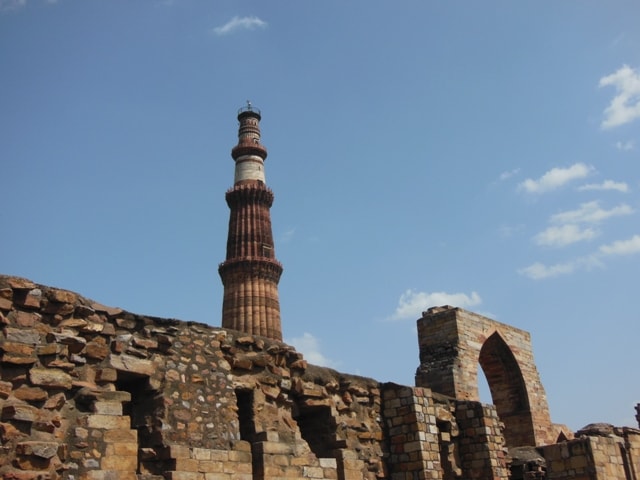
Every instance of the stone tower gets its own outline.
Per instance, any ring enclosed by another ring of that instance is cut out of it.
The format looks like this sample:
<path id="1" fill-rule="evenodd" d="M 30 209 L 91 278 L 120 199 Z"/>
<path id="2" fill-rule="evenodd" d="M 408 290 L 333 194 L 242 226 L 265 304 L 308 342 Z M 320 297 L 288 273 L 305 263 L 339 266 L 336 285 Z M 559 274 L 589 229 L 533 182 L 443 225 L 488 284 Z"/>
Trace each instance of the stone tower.
<path id="1" fill-rule="evenodd" d="M 270 215 L 270 208 L 274 199 L 273 192 L 265 185 L 264 162 L 267 156 L 266 148 L 260 143 L 260 111 L 247 102 L 247 106 L 239 110 L 237 118 L 239 122 L 238 143 L 232 150 L 231 154 L 235 164 L 234 186 L 225 193 L 230 212 L 226 259 L 218 268 L 224 287 L 222 327 L 237 330 L 282 341 L 282 336 L 278 290 L 278 283 L 283 269 L 281 264 L 276 260 Z"/>

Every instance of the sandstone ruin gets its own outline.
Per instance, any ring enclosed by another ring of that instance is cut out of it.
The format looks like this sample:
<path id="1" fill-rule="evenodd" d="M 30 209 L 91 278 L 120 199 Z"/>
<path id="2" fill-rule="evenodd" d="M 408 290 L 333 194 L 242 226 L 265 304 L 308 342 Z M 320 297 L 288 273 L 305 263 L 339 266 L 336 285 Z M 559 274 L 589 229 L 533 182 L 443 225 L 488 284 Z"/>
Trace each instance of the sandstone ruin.
<path id="1" fill-rule="evenodd" d="M 516 480 L 525 479 L 640 480 L 640 429 L 593 424 L 575 433 L 551 421 L 545 391 L 537 372 L 529 333 L 462 309 L 446 306 L 428 309 L 417 322 L 419 357 L 414 387 L 387 383 L 308 364 L 300 353 L 282 341 L 277 283 L 283 268 L 275 259 L 269 212 L 274 197 L 264 184 L 265 148 L 260 144 L 259 112 L 249 105 L 239 112 L 239 141 L 232 154 L 236 165 L 235 185 L 226 195 L 231 210 L 227 257 L 219 269 L 225 287 L 222 327 L 140 315 L 98 303 L 73 292 L 41 285 L 22 278 L 0 275 L 0 476 L 14 480 L 269 480 L 301 479 L 334 480 Z M 495 406 L 481 403 L 478 393 L 478 364 L 485 374 Z"/>

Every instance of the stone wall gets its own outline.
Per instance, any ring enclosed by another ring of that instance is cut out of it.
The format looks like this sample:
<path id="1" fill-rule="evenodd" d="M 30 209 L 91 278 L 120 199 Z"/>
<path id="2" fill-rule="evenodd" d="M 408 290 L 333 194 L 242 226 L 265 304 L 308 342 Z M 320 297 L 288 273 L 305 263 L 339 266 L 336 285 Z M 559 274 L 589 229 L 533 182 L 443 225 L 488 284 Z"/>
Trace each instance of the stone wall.
<path id="1" fill-rule="evenodd" d="M 498 409 L 470 399 L 443 395 L 425 386 L 413 387 L 390 384 L 307 364 L 300 352 L 282 342 L 201 324 L 133 314 L 118 308 L 107 307 L 69 291 L 38 285 L 21 278 L 0 276 L 0 478 L 18 480 L 231 480 L 308 478 L 322 480 L 509 479 L 509 459 Z M 625 429 L 608 436 L 583 438 L 542 448 L 550 478 L 603 478 L 638 480 L 640 449 L 638 430 Z M 521 478 L 542 478 L 523 468 Z"/>
<path id="2" fill-rule="evenodd" d="M 615 428 L 609 425 L 596 425 L 586 427 L 583 431 L 577 432 L 578 438 L 553 445 L 544 446 L 541 450 L 547 462 L 547 476 L 548 480 L 557 479 L 603 480 L 637 480 L 640 476 L 640 430 L 629 428 Z"/>

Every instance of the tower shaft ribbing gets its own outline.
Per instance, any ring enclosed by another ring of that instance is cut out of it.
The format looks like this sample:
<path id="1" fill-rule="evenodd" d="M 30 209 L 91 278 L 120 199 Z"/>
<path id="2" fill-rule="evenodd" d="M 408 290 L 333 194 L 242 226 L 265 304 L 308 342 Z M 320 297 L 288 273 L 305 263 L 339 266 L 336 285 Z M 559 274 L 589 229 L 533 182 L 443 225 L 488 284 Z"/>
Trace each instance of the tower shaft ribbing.
<path id="1" fill-rule="evenodd" d="M 264 162 L 268 152 L 260 142 L 260 112 L 249 105 L 238 113 L 239 126 L 238 143 L 232 150 L 232 157 L 235 162 L 235 185 L 225 194 L 230 213 L 226 259 L 218 268 L 224 287 L 222 327 L 282 340 L 278 285 L 282 269 L 281 264 L 276 260 L 270 215 L 270 210 L 274 197 L 272 191 L 265 186 Z"/>

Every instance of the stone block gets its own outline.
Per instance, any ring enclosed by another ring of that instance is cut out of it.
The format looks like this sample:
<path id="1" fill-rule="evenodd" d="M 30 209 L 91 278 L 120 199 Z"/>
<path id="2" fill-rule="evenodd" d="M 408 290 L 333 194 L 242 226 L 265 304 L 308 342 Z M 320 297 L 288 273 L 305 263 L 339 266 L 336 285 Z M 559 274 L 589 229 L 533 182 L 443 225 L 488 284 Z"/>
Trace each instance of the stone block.
<path id="1" fill-rule="evenodd" d="M 90 470 L 81 476 L 78 480 L 138 480 L 138 477 L 135 471 L 131 472 L 119 471 Z"/>
<path id="2" fill-rule="evenodd" d="M 105 442 L 110 443 L 121 442 L 125 443 L 129 442 L 133 443 L 137 442 L 138 431 L 128 428 L 121 428 L 119 429 L 112 429 L 108 431 L 104 432 L 103 438 Z"/>
<path id="3" fill-rule="evenodd" d="M 263 442 L 258 442 L 255 446 L 257 454 L 293 454 L 293 446 L 288 444 L 275 442 L 270 442 L 267 441 Z"/>
<path id="4" fill-rule="evenodd" d="M 117 379 L 117 371 L 112 368 L 97 368 L 96 371 L 96 379 L 95 377 L 96 382 L 115 382 Z"/>
<path id="5" fill-rule="evenodd" d="M 39 421 L 43 418 L 40 410 L 30 405 L 24 404 L 11 404 L 3 406 L 1 416 L 2 420 L 16 420 L 28 422 L 34 422 Z"/>
<path id="6" fill-rule="evenodd" d="M 95 342 L 89 342 L 86 346 L 84 354 L 88 357 L 99 360 L 103 360 L 109 355 L 110 351 L 107 345 Z"/>
<path id="7" fill-rule="evenodd" d="M 169 471 L 164 473 L 166 480 L 204 480 L 204 474 L 199 472 L 179 471 Z"/>
<path id="8" fill-rule="evenodd" d="M 225 463 L 220 461 L 200 460 L 198 464 L 198 472 L 205 473 L 220 473 L 224 472 Z"/>
<path id="9" fill-rule="evenodd" d="M 58 451 L 59 444 L 54 442 L 32 441 L 24 441 L 26 442 L 21 442 L 16 445 L 16 453 L 19 455 L 33 455 L 41 458 L 48 459 L 52 458 Z"/>
<path id="10" fill-rule="evenodd" d="M 109 401 L 97 401 L 92 404 L 92 409 L 94 413 L 99 414 L 106 415 L 123 416 L 123 408 L 121 402 Z"/>
<path id="11" fill-rule="evenodd" d="M 319 458 L 319 463 L 322 468 L 337 468 L 337 460 L 334 458 Z"/>
<path id="12" fill-rule="evenodd" d="M 100 468 L 103 470 L 110 470 L 123 471 L 136 472 L 138 463 L 137 455 L 118 455 L 116 456 L 106 456 L 101 459 L 100 464 Z"/>
<path id="13" fill-rule="evenodd" d="M 114 454 L 120 456 L 138 456 L 138 443 L 114 443 L 109 446 L 112 446 Z"/>
<path id="14" fill-rule="evenodd" d="M 44 388 L 55 388 L 70 389 L 72 386 L 72 377 L 62 370 L 54 368 L 33 368 L 29 371 L 29 375 L 32 385 L 41 386 Z"/>
<path id="15" fill-rule="evenodd" d="M 4 330 L 5 336 L 7 341 L 13 342 L 17 342 L 27 344 L 41 344 L 41 337 L 39 331 L 32 329 L 27 329 L 10 327 L 6 327 Z"/>
<path id="16" fill-rule="evenodd" d="M 126 416 L 117 416 L 97 414 L 87 416 L 87 426 L 90 428 L 106 429 L 110 430 L 115 429 L 125 429 L 130 428 L 130 417 Z"/>
<path id="17" fill-rule="evenodd" d="M 36 363 L 37 359 L 34 357 L 30 357 L 17 354 L 4 353 L 1 358 L 1 362 L 3 363 L 15 365 L 28 365 Z"/>
<path id="18" fill-rule="evenodd" d="M 156 369 L 152 361 L 135 357 L 127 354 L 123 354 L 119 355 L 111 355 L 109 361 L 111 367 L 117 370 L 127 372 L 135 373 L 147 376 L 151 376 L 155 373 Z"/>
<path id="19" fill-rule="evenodd" d="M 233 450 L 229 452 L 229 461 L 234 462 L 247 463 L 251 463 L 252 459 L 252 456 L 250 452 L 242 451 L 233 451 Z"/>
<path id="20" fill-rule="evenodd" d="M 37 387 L 30 387 L 26 385 L 21 385 L 19 388 L 13 391 L 13 395 L 20 400 L 31 402 L 37 402 L 46 400 L 48 397 L 48 393 L 41 388 Z"/>

